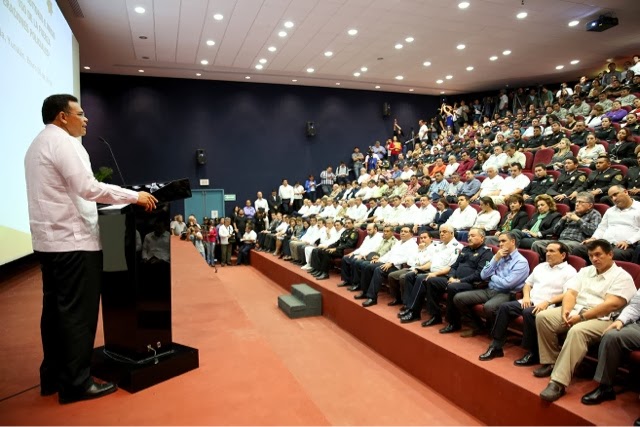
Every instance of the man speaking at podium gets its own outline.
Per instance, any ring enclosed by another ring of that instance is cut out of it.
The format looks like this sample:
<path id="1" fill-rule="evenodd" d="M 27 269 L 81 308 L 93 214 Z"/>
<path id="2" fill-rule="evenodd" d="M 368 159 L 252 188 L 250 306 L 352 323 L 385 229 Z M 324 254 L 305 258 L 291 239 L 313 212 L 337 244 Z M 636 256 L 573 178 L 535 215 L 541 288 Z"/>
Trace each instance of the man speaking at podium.
<path id="1" fill-rule="evenodd" d="M 41 264 L 43 283 L 43 305 L 41 321 L 41 334 L 44 356 L 40 369 L 41 395 L 49 395 L 59 392 L 59 403 L 67 403 L 100 397 L 116 391 L 115 383 L 97 383 L 90 374 L 90 366 L 98 319 L 102 265 L 102 258 L 96 202 L 112 204 L 136 203 L 148 210 L 154 210 L 157 199 L 149 193 L 137 192 L 98 182 L 93 175 L 88 153 L 77 138 L 85 135 L 88 120 L 75 97 L 70 95 L 53 95 L 45 99 L 42 108 L 42 116 L 45 127 L 32 142 L 25 156 L 25 169 L 31 233 L 34 250 Z"/>

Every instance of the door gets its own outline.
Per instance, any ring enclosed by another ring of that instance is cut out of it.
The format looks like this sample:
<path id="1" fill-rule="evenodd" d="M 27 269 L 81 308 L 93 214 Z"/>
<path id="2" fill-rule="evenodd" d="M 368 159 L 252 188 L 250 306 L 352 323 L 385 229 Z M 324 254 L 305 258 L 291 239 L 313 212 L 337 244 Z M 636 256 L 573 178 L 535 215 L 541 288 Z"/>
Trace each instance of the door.
<path id="1" fill-rule="evenodd" d="M 217 211 L 217 217 L 225 217 L 224 198 L 224 190 L 220 189 L 208 189 L 206 190 L 192 190 L 192 197 L 184 200 L 185 217 L 187 217 L 192 214 L 196 217 L 198 223 L 202 223 L 204 217 L 211 218 Z"/>

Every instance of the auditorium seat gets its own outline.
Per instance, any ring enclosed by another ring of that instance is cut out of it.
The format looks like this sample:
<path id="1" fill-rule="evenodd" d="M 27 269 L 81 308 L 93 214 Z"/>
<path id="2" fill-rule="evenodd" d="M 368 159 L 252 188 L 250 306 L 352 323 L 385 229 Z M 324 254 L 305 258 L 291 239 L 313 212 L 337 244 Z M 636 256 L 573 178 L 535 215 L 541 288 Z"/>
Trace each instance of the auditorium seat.
<path id="1" fill-rule="evenodd" d="M 574 157 L 577 157 L 578 153 L 580 149 L 581 148 L 577 145 L 573 144 L 570 145 L 570 149 L 572 152 Z"/>
<path id="2" fill-rule="evenodd" d="M 556 170 L 550 169 L 552 170 L 547 170 L 547 174 L 553 177 L 554 179 L 554 181 L 558 179 L 561 173 L 559 173 L 561 172 Z"/>
<path id="3" fill-rule="evenodd" d="M 579 270 L 587 265 L 586 261 L 581 257 L 574 255 L 569 255 L 567 262 L 577 270 L 575 271 L 579 271 Z"/>
<path id="4" fill-rule="evenodd" d="M 565 204 L 559 203 L 557 203 L 556 206 L 558 212 L 563 216 L 567 214 L 571 210 L 569 206 Z"/>
<path id="5" fill-rule="evenodd" d="M 596 209 L 603 217 L 605 213 L 609 208 L 610 206 L 607 205 L 602 203 L 595 203 L 594 205 L 594 209 Z"/>
<path id="6" fill-rule="evenodd" d="M 617 169 L 618 169 L 622 172 L 623 176 L 626 176 L 628 172 L 628 167 L 624 165 L 620 164 L 612 164 L 611 167 Z"/>
<path id="7" fill-rule="evenodd" d="M 534 162 L 534 155 L 530 152 L 524 152 L 526 159 L 525 165 L 523 169 L 525 171 L 532 171 Z"/>
<path id="8" fill-rule="evenodd" d="M 550 148 L 546 148 L 544 149 L 540 149 L 535 152 L 535 155 L 533 161 L 533 165 L 535 166 L 537 164 L 542 163 L 546 165 L 550 164 L 555 152 L 554 151 L 554 150 Z"/>
<path id="9" fill-rule="evenodd" d="M 525 204 L 524 207 L 529 219 L 531 219 L 536 212 L 536 207 L 533 205 L 529 204 Z"/>

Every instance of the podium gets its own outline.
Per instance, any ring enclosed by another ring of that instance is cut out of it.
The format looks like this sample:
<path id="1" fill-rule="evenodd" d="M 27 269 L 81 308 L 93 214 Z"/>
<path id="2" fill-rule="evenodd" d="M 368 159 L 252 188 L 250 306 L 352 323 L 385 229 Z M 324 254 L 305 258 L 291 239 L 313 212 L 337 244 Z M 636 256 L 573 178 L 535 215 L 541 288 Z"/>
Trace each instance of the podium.
<path id="1" fill-rule="evenodd" d="M 102 313 L 105 345 L 94 350 L 92 364 L 92 373 L 102 379 L 115 382 L 122 388 L 133 393 L 197 368 L 199 364 L 198 350 L 172 341 L 171 293 L 170 202 L 192 197 L 188 178 L 169 182 L 125 187 L 137 191 L 146 191 L 153 194 L 158 200 L 155 211 L 147 212 L 138 205 L 120 205 L 106 206 L 98 208 L 103 257 L 102 288 Z"/>

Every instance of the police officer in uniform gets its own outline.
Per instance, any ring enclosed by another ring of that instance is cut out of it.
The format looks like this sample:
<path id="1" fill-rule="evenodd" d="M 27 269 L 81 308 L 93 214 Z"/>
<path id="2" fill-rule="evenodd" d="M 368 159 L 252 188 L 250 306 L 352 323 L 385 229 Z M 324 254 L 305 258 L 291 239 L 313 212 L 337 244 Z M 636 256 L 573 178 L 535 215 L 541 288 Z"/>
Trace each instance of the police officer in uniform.
<path id="1" fill-rule="evenodd" d="M 338 258 L 343 256 L 345 249 L 351 248 L 355 248 L 358 240 L 358 232 L 354 229 L 354 225 L 352 219 L 345 219 L 345 226 L 346 229 L 338 240 L 326 248 L 314 250 L 311 255 L 310 262 L 312 269 L 310 273 L 319 280 L 324 280 L 329 278 L 329 271 L 332 258 Z"/>
<path id="2" fill-rule="evenodd" d="M 534 200 L 538 195 L 545 194 L 553 186 L 554 182 L 553 176 L 547 174 L 546 165 L 541 163 L 535 165 L 534 170 L 535 176 L 528 186 L 523 189 L 523 198 L 525 199 L 525 203 L 535 204 Z"/>
<path id="3" fill-rule="evenodd" d="M 594 195 L 596 202 L 600 202 L 607 194 L 610 187 L 614 185 L 621 185 L 624 178 L 622 173 L 619 169 L 611 168 L 610 158 L 606 155 L 600 155 L 596 161 L 596 172 L 590 174 L 586 182 L 579 191 L 587 191 Z"/>
<path id="4" fill-rule="evenodd" d="M 559 203 L 570 204 L 575 197 L 570 197 L 575 193 L 576 195 L 579 190 L 583 186 L 587 179 L 586 173 L 578 170 L 578 161 L 576 157 L 572 156 L 564 160 L 565 169 L 547 192 L 550 195 Z"/>

